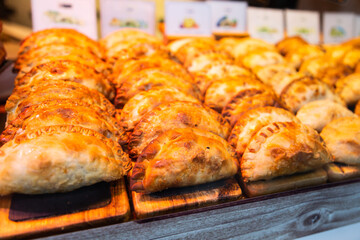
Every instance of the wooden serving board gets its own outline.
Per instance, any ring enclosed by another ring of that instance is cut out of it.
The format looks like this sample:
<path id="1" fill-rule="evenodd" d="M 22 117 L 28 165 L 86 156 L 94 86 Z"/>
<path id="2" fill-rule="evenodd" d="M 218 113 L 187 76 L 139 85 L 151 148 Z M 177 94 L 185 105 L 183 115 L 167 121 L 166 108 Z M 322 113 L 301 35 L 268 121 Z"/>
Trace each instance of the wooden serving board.
<path id="1" fill-rule="evenodd" d="M 139 219 L 156 216 L 162 214 L 171 213 L 214 204 L 243 198 L 242 191 L 238 183 L 235 178 L 229 178 L 231 179 L 221 180 L 216 182 L 190 187 L 179 188 L 166 190 L 158 193 L 152 194 L 137 193 L 133 191 L 131 192 L 135 215 Z"/>
<path id="2" fill-rule="evenodd" d="M 9 213 L 11 202 L 11 196 L 3 197 L 0 198 L 0 239 L 11 238 L 35 237 L 83 229 L 112 223 L 125 221 L 130 218 L 130 207 L 126 190 L 124 179 L 120 180 L 110 184 L 111 198 L 111 203 L 103 207 L 70 214 L 25 221 L 16 222 L 9 220 Z"/>

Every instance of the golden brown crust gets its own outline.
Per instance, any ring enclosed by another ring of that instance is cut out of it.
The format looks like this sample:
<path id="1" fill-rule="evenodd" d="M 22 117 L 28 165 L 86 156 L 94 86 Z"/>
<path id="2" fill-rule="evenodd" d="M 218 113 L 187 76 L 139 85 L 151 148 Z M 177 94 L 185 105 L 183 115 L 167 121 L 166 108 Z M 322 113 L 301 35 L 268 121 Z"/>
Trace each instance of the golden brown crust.
<path id="1" fill-rule="evenodd" d="M 179 101 L 177 102 L 173 102 L 160 105 L 158 107 L 147 113 L 135 127 L 133 133 L 130 135 L 128 143 L 129 153 L 132 158 L 137 157 L 148 144 L 162 133 L 168 130 L 176 128 L 186 128 L 191 127 L 206 130 L 214 133 L 226 139 L 231 131 L 229 124 L 221 117 L 221 115 L 213 110 L 198 103 L 184 102 Z"/>
<path id="2" fill-rule="evenodd" d="M 333 87 L 335 87 L 337 81 L 353 73 L 352 69 L 347 66 L 340 64 L 335 65 L 337 66 L 326 68 L 328 69 L 324 69 L 324 71 L 319 74 L 318 77 L 322 81 Z"/>
<path id="3" fill-rule="evenodd" d="M 293 81 L 286 86 L 283 90 L 280 96 L 282 100 L 286 105 L 291 112 L 295 113 L 304 105 L 309 102 L 317 100 L 327 99 L 328 100 L 337 102 L 341 104 L 344 104 L 343 100 L 325 83 L 313 78 L 308 77 L 304 77 Z"/>
<path id="4" fill-rule="evenodd" d="M 324 127 L 321 133 L 321 136 L 325 142 L 329 150 L 333 156 L 335 162 L 343 163 L 351 165 L 356 165 L 360 164 L 360 118 L 356 116 L 357 117 L 345 117 L 337 119 L 331 122 Z"/>
<path id="5" fill-rule="evenodd" d="M 241 116 L 246 112 L 252 109 L 269 106 L 280 107 L 284 107 L 284 106 L 277 97 L 275 93 L 269 88 L 255 89 L 257 88 L 248 88 L 250 89 L 245 89 L 239 92 L 229 101 L 227 105 L 223 108 L 222 115 L 230 124 L 233 127 Z"/>
<path id="6" fill-rule="evenodd" d="M 21 78 L 15 78 L 15 86 L 22 86 L 30 84 L 35 83 L 39 84 L 40 81 L 51 81 L 56 80 L 73 81 L 81 84 L 98 91 L 106 96 L 107 98 L 112 99 L 114 96 L 114 90 L 112 86 L 108 82 L 103 74 L 98 72 L 92 67 L 75 61 L 67 60 L 59 60 L 41 64 L 35 67 Z"/>
<path id="7" fill-rule="evenodd" d="M 76 99 L 77 101 L 81 101 L 86 102 L 90 104 L 96 105 L 103 110 L 108 112 L 111 116 L 115 114 L 115 109 L 113 105 L 100 93 L 94 90 L 92 90 L 78 83 L 73 82 L 59 81 L 54 82 L 50 82 L 42 85 L 34 85 L 30 84 L 25 87 L 19 87 L 15 89 L 12 94 L 8 99 L 5 106 L 5 110 L 7 111 L 7 123 L 15 119 L 17 115 L 24 111 L 28 107 L 39 104 L 44 101 L 49 100 L 72 99 Z"/>
<path id="8" fill-rule="evenodd" d="M 323 129 L 325 125 L 336 119 L 343 117 L 347 117 L 354 116 L 354 113 L 341 104 L 332 101 L 326 100 L 319 100 L 313 101 L 308 103 L 301 107 L 297 113 L 297 117 L 302 123 L 307 125 L 313 128 L 319 132 Z"/>
<path id="9" fill-rule="evenodd" d="M 224 52 L 208 52 L 210 53 L 205 53 L 198 56 L 194 58 L 188 68 L 188 71 L 191 73 L 200 72 L 207 68 L 211 66 L 223 64 L 233 64 L 233 59 L 227 54 L 222 53 Z"/>
<path id="10" fill-rule="evenodd" d="M 265 66 L 275 64 L 279 64 L 284 62 L 284 58 L 278 53 L 276 51 L 266 50 L 262 50 L 264 49 L 260 50 L 257 50 L 247 54 L 247 55 L 243 56 L 242 55 L 240 59 L 236 59 L 236 63 L 237 62 L 241 63 L 241 65 L 248 69 L 252 70 L 253 72 L 260 68 L 264 67 Z"/>
<path id="11" fill-rule="evenodd" d="M 126 104 L 128 100 L 140 92 L 149 90 L 155 87 L 173 87 L 198 99 L 202 98 L 200 91 L 196 85 L 192 83 L 187 81 L 159 68 L 154 68 L 152 69 L 146 69 L 128 76 L 123 79 L 115 80 L 118 84 L 116 91 L 116 95 L 114 103 L 117 108 L 122 108 Z"/>
<path id="12" fill-rule="evenodd" d="M 217 64 L 212 64 L 207 66 L 207 68 L 202 71 L 203 72 L 193 73 L 194 80 L 199 88 L 202 94 L 205 94 L 206 91 L 209 86 L 215 81 L 227 78 L 228 77 L 237 77 L 241 78 L 245 76 L 251 76 L 250 72 L 244 68 L 240 67 L 236 65 L 227 64 L 223 64 L 215 65 Z"/>
<path id="13" fill-rule="evenodd" d="M 50 45 L 45 45 L 34 48 L 30 50 L 18 57 L 14 64 L 14 69 L 19 70 L 25 67 L 33 67 L 41 63 L 43 58 L 48 57 L 55 57 L 60 56 L 75 55 L 81 58 L 86 61 L 90 64 L 96 66 L 96 69 L 103 68 L 101 72 L 104 72 L 106 67 L 104 62 L 100 58 L 84 49 L 78 47 L 74 45 L 58 44 L 48 44 Z"/>
<path id="14" fill-rule="evenodd" d="M 269 83 L 264 83 L 271 86 L 279 98 L 284 89 L 292 82 L 298 79 L 305 77 L 304 75 L 300 73 L 288 74 L 283 72 L 279 72 L 274 75 Z"/>
<path id="15" fill-rule="evenodd" d="M 281 54 L 285 56 L 286 54 L 295 50 L 304 45 L 306 45 L 308 44 L 304 39 L 299 36 L 295 36 L 291 37 L 287 37 L 283 39 L 276 44 L 276 48 Z"/>
<path id="16" fill-rule="evenodd" d="M 241 169 L 241 175 L 244 182 L 272 179 L 281 176 L 285 176 L 314 170 L 319 168 L 332 161 L 331 155 L 321 141 L 318 133 L 313 129 L 302 124 L 298 124 L 294 122 L 277 122 L 265 126 L 259 130 L 248 145 L 244 153 L 240 163 Z"/>
<path id="17" fill-rule="evenodd" d="M 38 47 L 50 44 L 56 44 L 60 43 L 73 45 L 78 47 L 83 48 L 90 52 L 94 53 L 97 57 L 102 58 L 104 55 L 104 49 L 95 41 L 91 39 L 85 35 L 77 31 L 72 29 L 53 28 L 39 31 L 33 33 L 23 40 L 20 46 L 18 55 L 19 57 L 26 53 L 32 49 Z"/>
<path id="18" fill-rule="evenodd" d="M 356 114 L 359 116 L 360 116 L 360 100 L 359 100 L 356 105 L 354 112 Z"/>
<path id="19" fill-rule="evenodd" d="M 308 45 L 303 45 L 298 48 L 296 48 L 292 51 L 287 53 L 285 57 L 286 62 L 287 61 L 291 64 L 297 69 L 298 69 L 305 60 L 315 57 L 322 56 L 324 55 L 324 53 L 320 47 L 313 45 L 312 45 L 306 44 Z"/>
<path id="20" fill-rule="evenodd" d="M 229 177 L 235 175 L 239 167 L 233 150 L 223 138 L 204 130 L 189 128 L 184 129 L 178 129 L 170 130 L 165 132 L 147 146 L 138 159 L 135 165 L 130 181 L 130 187 L 133 191 L 149 193 L 164 190 L 168 188 L 190 186 L 210 182 Z"/>
<path id="21" fill-rule="evenodd" d="M 91 129 L 102 134 L 107 137 L 112 139 L 117 142 L 118 142 L 123 133 L 122 129 L 119 126 L 114 118 L 95 105 L 89 105 L 89 104 L 68 99 L 69 100 L 51 100 L 43 102 L 38 105 L 34 105 L 27 108 L 12 121 L 8 125 L 0 136 L 0 145 L 8 142 L 23 131 L 34 130 L 41 127 L 57 125 L 69 125 L 80 126 Z"/>
<path id="22" fill-rule="evenodd" d="M 128 101 L 125 105 L 121 112 L 121 117 L 119 121 L 122 126 L 126 132 L 131 132 L 144 115 L 152 110 L 161 104 L 177 101 L 184 101 L 189 102 L 200 103 L 198 99 L 186 94 L 175 88 L 166 88 L 161 87 L 157 88 L 153 88 L 147 91 L 141 92 L 137 94 Z"/>
<path id="23" fill-rule="evenodd" d="M 239 40 L 239 41 L 236 45 L 232 51 L 235 58 L 236 59 L 241 59 L 241 57 L 245 56 L 250 53 L 254 51 L 263 50 L 267 50 L 274 51 L 275 49 L 274 45 L 268 43 L 260 39 L 250 38 L 251 37 L 247 38 L 244 38 Z"/>
<path id="24" fill-rule="evenodd" d="M 204 103 L 211 108 L 219 112 L 221 112 L 226 105 L 236 94 L 242 90 L 251 88 L 255 88 L 259 89 L 267 87 L 256 79 L 251 77 L 244 76 L 242 77 L 225 77 L 219 80 L 212 82 L 210 86 L 207 88 L 204 99 Z"/>
<path id="25" fill-rule="evenodd" d="M 235 148 L 237 155 L 240 160 L 247 146 L 254 135 L 263 127 L 272 123 L 277 122 L 291 122 L 300 123 L 300 121 L 290 112 L 286 110 L 274 107 L 260 107 L 246 112 L 239 118 L 237 122 L 234 126 L 230 135 L 228 141 L 231 146 Z"/>
<path id="26" fill-rule="evenodd" d="M 268 65 L 258 69 L 256 72 L 256 75 L 259 80 L 266 84 L 271 85 L 273 78 L 276 74 L 280 74 L 280 73 L 288 75 L 295 74 L 296 72 L 296 70 L 290 65 L 286 63 L 280 63 L 278 64 L 274 64 Z"/>
<path id="27" fill-rule="evenodd" d="M 53 126 L 40 128 L 33 131 L 26 131 L 3 146 L 0 151 L 0 195 L 5 195 L 13 193 L 37 194 L 70 191 L 80 187 L 93 184 L 102 181 L 112 181 L 123 177 L 129 170 L 131 166 L 128 156 L 122 151 L 120 146 L 115 142 L 92 130 L 76 126 Z"/>
<path id="28" fill-rule="evenodd" d="M 232 37 L 223 37 L 225 38 L 221 38 L 218 42 L 218 45 L 219 49 L 225 51 L 232 56 L 235 57 L 233 51 L 237 44 L 239 44 L 241 41 L 241 39 Z"/>
<path id="29" fill-rule="evenodd" d="M 350 166 L 337 163 L 332 163 L 325 166 L 325 169 L 327 172 L 329 182 L 335 182 L 349 179 L 356 178 L 360 176 L 360 165 L 354 165 Z"/>
<path id="30" fill-rule="evenodd" d="M 350 67 L 351 69 L 355 69 L 356 65 L 360 62 L 360 49 L 356 48 L 354 48 L 347 52 L 343 57 L 341 62 L 345 65 Z"/>
<path id="31" fill-rule="evenodd" d="M 319 75 L 323 73 L 326 69 L 330 69 L 336 66 L 338 64 L 334 61 L 330 61 L 327 56 L 323 55 L 325 56 L 316 56 L 303 61 L 300 67 L 299 72 L 302 73 L 307 76 L 314 77 L 319 77 Z"/>
<path id="32" fill-rule="evenodd" d="M 348 76 L 341 79 L 336 82 L 336 92 L 346 103 L 349 106 L 355 105 L 360 99 L 360 73 L 349 74 Z"/>

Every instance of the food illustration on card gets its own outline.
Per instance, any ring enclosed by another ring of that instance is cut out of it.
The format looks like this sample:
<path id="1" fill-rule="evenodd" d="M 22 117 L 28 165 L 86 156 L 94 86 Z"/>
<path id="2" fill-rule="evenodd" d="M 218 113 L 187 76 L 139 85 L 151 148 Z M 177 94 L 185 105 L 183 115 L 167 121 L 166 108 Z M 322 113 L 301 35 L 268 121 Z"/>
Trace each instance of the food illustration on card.
<path id="1" fill-rule="evenodd" d="M 268 26 L 261 26 L 257 28 L 257 32 L 263 34 L 273 34 L 278 32 L 279 31 L 275 28 L 272 28 Z"/>
<path id="2" fill-rule="evenodd" d="M 308 35 L 312 33 L 313 31 L 314 30 L 304 27 L 299 27 L 295 29 L 295 33 L 299 34 L 300 35 Z"/>
<path id="3" fill-rule="evenodd" d="M 331 28 L 330 31 L 330 36 L 335 37 L 344 37 L 346 34 L 346 32 L 344 28 L 340 26 L 335 26 Z"/>
<path id="4" fill-rule="evenodd" d="M 220 18 L 217 22 L 216 26 L 219 27 L 236 28 L 237 24 L 237 20 L 235 19 L 230 20 L 228 17 L 229 16 L 224 16 Z"/>
<path id="5" fill-rule="evenodd" d="M 110 26 L 119 27 L 129 27 L 142 29 L 146 29 L 148 26 L 148 25 L 145 21 L 141 20 L 133 19 L 128 19 L 122 20 L 124 19 L 113 18 L 109 24 Z"/>
<path id="6" fill-rule="evenodd" d="M 49 10 L 44 13 L 51 21 L 51 22 L 58 23 L 64 23 L 72 25 L 84 25 L 84 23 L 79 19 L 71 16 L 65 15 L 57 11 Z"/>
<path id="7" fill-rule="evenodd" d="M 185 18 L 180 25 L 180 28 L 192 29 L 190 28 L 197 29 L 199 27 L 195 20 L 192 18 Z"/>

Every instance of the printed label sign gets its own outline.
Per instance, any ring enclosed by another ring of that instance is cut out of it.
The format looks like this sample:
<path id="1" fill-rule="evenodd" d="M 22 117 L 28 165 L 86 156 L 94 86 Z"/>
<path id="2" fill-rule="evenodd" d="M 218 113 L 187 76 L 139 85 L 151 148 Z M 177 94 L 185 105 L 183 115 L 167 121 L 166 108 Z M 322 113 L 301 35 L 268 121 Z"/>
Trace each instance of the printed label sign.
<path id="1" fill-rule="evenodd" d="M 74 29 L 88 36 L 93 39 L 97 39 L 96 5 L 94 0 L 32 0 L 32 13 L 33 31 L 37 31 L 49 28 L 69 28 Z"/>
<path id="2" fill-rule="evenodd" d="M 355 18 L 355 22 L 354 33 L 354 37 L 356 37 L 360 36 L 360 15 L 356 15 Z"/>
<path id="3" fill-rule="evenodd" d="M 210 5 L 211 11 L 212 33 L 241 33 L 245 32 L 245 28 L 246 14 L 247 3 L 245 2 L 218 1 L 211 1 L 207 3 Z"/>
<path id="4" fill-rule="evenodd" d="M 331 13 L 327 12 L 323 14 L 323 29 L 324 43 L 340 43 L 353 37 L 354 23 L 354 14 L 348 13 Z"/>
<path id="5" fill-rule="evenodd" d="M 311 11 L 289 10 L 285 10 L 286 20 L 286 28 L 288 36 L 296 36 L 296 35 L 300 36 L 310 43 L 313 44 L 318 44 L 320 40 L 320 16 L 319 12 Z"/>
<path id="6" fill-rule="evenodd" d="M 101 36 L 103 37 L 112 32 L 121 28 L 136 28 L 146 32 L 150 34 L 155 34 L 155 3 L 146 1 L 116 0 L 100 0 L 101 22 Z"/>
<path id="7" fill-rule="evenodd" d="M 263 8 L 259 8 L 249 7 L 247 11 L 247 18 L 248 32 L 250 36 L 255 38 L 259 38 L 271 43 L 275 43 L 283 39 L 284 35 L 284 12 L 281 10 L 276 10 Z"/>
<path id="8" fill-rule="evenodd" d="M 208 4 L 201 2 L 181 2 L 165 1 L 165 31 L 168 36 L 211 36 L 211 22 L 210 7 Z"/>

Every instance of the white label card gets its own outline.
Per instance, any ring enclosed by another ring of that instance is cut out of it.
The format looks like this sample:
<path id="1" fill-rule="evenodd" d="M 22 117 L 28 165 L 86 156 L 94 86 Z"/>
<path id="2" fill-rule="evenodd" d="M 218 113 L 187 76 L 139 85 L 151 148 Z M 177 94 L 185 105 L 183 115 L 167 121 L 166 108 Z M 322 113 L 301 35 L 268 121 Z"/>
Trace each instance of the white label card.
<path id="1" fill-rule="evenodd" d="M 323 15 L 323 29 L 324 43 L 340 43 L 353 37 L 354 23 L 355 18 L 354 14 L 348 13 L 333 13 L 325 12 Z"/>
<path id="2" fill-rule="evenodd" d="M 212 1 L 208 2 L 211 8 L 211 13 L 212 33 L 241 33 L 245 32 L 246 22 L 246 14 L 247 2 L 242 2 L 220 1 Z"/>
<path id="3" fill-rule="evenodd" d="M 266 41 L 271 43 L 275 43 L 283 39 L 284 35 L 284 14 L 283 10 L 277 10 L 262 8 L 249 7 L 247 11 L 247 20 L 248 32 L 251 37 L 262 39 Z"/>
<path id="4" fill-rule="evenodd" d="M 96 8 L 96 4 L 95 0 L 31 0 L 32 8 L 32 13 L 33 31 L 37 31 L 50 28 L 69 28 L 74 29 L 84 34 L 93 39 L 97 39 L 97 27 Z"/>
<path id="5" fill-rule="evenodd" d="M 286 28 L 288 36 L 296 36 L 296 35 L 300 36 L 310 43 L 313 44 L 319 44 L 320 40 L 320 12 L 311 11 L 291 10 L 285 10 L 286 20 Z"/>
<path id="6" fill-rule="evenodd" d="M 211 36 L 211 18 L 210 7 L 207 3 L 203 2 L 187 2 L 165 1 L 165 29 L 166 35 L 179 37 L 184 36 Z"/>
<path id="7" fill-rule="evenodd" d="M 355 22 L 354 33 L 354 37 L 356 37 L 360 36 L 360 15 L 356 15 L 355 18 Z"/>
<path id="8" fill-rule="evenodd" d="M 123 0 L 100 0 L 101 22 L 101 36 L 103 37 L 114 31 L 115 31 L 121 28 L 136 28 L 150 34 L 155 34 L 155 3 L 147 1 Z"/>

